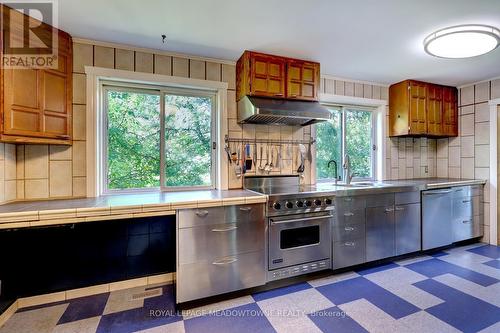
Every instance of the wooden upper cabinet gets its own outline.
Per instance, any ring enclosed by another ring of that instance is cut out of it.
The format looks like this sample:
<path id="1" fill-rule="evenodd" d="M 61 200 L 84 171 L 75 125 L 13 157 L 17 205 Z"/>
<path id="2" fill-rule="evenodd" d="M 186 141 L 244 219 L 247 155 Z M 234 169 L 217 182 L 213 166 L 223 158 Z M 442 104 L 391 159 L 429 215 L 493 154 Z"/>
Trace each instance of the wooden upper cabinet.
<path id="1" fill-rule="evenodd" d="M 430 135 L 443 135 L 442 128 L 443 106 L 442 99 L 442 95 L 443 87 L 436 85 L 427 85 L 427 92 L 428 96 L 427 101 L 427 133 Z"/>
<path id="2" fill-rule="evenodd" d="M 411 80 L 408 80 L 392 85 L 389 90 L 389 132 L 390 136 L 418 136 L 443 137 L 456 136 L 458 133 L 457 122 L 458 115 L 457 102 L 457 89 L 453 87 L 449 87 Z"/>
<path id="3" fill-rule="evenodd" d="M 247 95 L 274 98 L 309 100 L 314 101 L 318 100 L 320 64 L 317 63 L 248 51 L 245 51 L 237 62 L 236 87 L 238 100 Z"/>
<path id="4" fill-rule="evenodd" d="M 453 87 L 443 87 L 443 118 L 442 116 L 443 132 L 444 136 L 458 136 L 458 96 L 457 89 Z"/>
<path id="5" fill-rule="evenodd" d="M 286 62 L 281 58 L 273 56 L 254 53 L 251 57 L 250 88 L 250 94 L 252 95 L 270 97 L 285 97 L 285 70 Z"/>
<path id="6" fill-rule="evenodd" d="M 58 46 L 57 51 L 57 65 L 53 68 L 1 68 L 2 92 L 2 103 L 0 112 L 1 118 L 0 141 L 17 143 L 50 144 L 71 144 L 72 134 L 72 42 L 71 35 L 45 24 L 42 31 L 47 34 L 57 33 Z"/>
<path id="7" fill-rule="evenodd" d="M 292 98 L 304 100 L 311 100 L 313 101 L 318 100 L 318 91 L 320 84 L 320 67 L 319 63 L 309 62 L 297 60 L 289 60 L 287 63 L 287 98 Z"/>

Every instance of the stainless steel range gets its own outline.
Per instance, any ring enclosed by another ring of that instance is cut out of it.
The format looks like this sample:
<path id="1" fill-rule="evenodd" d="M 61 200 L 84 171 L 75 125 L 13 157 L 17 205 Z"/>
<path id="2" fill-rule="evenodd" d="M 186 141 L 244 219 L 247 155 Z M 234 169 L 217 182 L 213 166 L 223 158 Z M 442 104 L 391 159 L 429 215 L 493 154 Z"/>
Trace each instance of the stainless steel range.
<path id="1" fill-rule="evenodd" d="M 269 199 L 266 211 L 268 231 L 268 281 L 275 280 L 331 268 L 332 243 L 331 226 L 333 222 L 335 209 L 334 193 L 319 190 L 314 186 L 299 186 L 299 176 L 251 176 L 245 178 L 245 188 L 251 190 L 268 195 Z"/>

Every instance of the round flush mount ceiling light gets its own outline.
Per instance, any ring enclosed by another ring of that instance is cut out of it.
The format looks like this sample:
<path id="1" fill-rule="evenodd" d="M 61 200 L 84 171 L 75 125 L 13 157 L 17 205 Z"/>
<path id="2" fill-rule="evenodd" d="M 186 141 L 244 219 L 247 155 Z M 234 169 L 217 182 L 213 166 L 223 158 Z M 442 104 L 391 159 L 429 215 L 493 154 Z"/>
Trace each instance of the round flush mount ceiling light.
<path id="1" fill-rule="evenodd" d="M 494 27 L 483 25 L 462 25 L 445 28 L 437 31 L 431 34 L 424 39 L 424 48 L 427 53 L 433 56 L 444 58 L 465 58 L 477 56 L 488 53 L 498 47 L 500 43 L 500 30 Z"/>

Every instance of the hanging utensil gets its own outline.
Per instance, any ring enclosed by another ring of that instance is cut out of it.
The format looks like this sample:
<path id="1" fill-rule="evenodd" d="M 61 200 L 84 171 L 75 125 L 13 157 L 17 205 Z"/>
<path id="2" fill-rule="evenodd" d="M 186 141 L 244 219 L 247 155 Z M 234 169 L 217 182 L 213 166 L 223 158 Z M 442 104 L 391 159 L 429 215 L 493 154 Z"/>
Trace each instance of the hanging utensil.
<path id="1" fill-rule="evenodd" d="M 229 163 L 232 164 L 232 159 L 230 149 L 228 144 L 226 142 L 224 149 L 227 154 L 228 160 Z"/>
<path id="2" fill-rule="evenodd" d="M 281 152 L 282 148 L 280 144 L 278 147 L 278 151 L 277 158 L 276 167 L 277 169 L 281 169 L 281 156 L 282 150 Z"/>
<path id="3" fill-rule="evenodd" d="M 237 147 L 237 156 L 234 168 L 235 173 L 237 178 L 240 178 L 242 173 L 242 169 L 240 163 L 240 147 Z"/>
<path id="4" fill-rule="evenodd" d="M 251 170 L 252 168 L 253 161 L 252 160 L 250 148 L 250 144 L 247 143 L 245 147 L 245 153 L 246 157 L 245 160 L 245 171 Z"/>
<path id="5" fill-rule="evenodd" d="M 257 168 L 257 143 L 254 143 L 253 152 L 253 164 L 254 168 Z"/>
<path id="6" fill-rule="evenodd" d="M 300 158 L 301 163 L 297 170 L 297 172 L 301 174 L 303 173 L 305 169 L 304 162 L 304 155 L 306 152 L 306 148 L 303 144 L 299 144 L 299 148 Z"/>
<path id="7" fill-rule="evenodd" d="M 263 147 L 261 144 L 260 151 L 260 155 L 259 168 L 258 166 L 259 171 L 262 171 L 260 172 L 264 171 L 264 167 L 262 166 L 263 156 Z"/>
<path id="8" fill-rule="evenodd" d="M 274 166 L 273 164 L 274 156 L 274 146 L 271 146 L 271 161 L 269 166 L 268 173 L 269 173 L 273 170 Z"/>
<path id="9" fill-rule="evenodd" d="M 266 163 L 264 167 L 264 171 L 268 173 L 269 173 L 269 147 L 267 144 L 266 149 Z"/>

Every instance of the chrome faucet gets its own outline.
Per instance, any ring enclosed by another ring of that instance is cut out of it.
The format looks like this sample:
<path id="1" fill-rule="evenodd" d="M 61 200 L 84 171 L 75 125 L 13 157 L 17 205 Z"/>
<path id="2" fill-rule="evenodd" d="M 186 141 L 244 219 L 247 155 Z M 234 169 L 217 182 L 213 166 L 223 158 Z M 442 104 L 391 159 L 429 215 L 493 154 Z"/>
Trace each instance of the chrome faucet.
<path id="1" fill-rule="evenodd" d="M 351 173 L 350 159 L 348 154 L 345 154 L 344 158 L 343 171 L 343 177 L 345 184 L 350 184 L 354 175 L 354 173 Z"/>
<path id="2" fill-rule="evenodd" d="M 335 185 L 337 185 L 338 179 L 338 171 L 337 162 L 334 160 L 330 160 L 328 163 L 327 168 L 330 168 L 330 166 L 333 162 L 334 166 L 335 175 L 334 177 L 335 181 Z"/>

